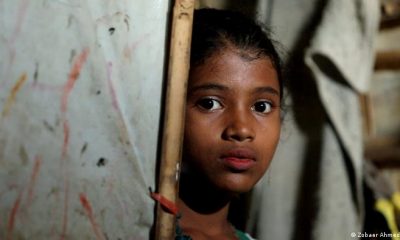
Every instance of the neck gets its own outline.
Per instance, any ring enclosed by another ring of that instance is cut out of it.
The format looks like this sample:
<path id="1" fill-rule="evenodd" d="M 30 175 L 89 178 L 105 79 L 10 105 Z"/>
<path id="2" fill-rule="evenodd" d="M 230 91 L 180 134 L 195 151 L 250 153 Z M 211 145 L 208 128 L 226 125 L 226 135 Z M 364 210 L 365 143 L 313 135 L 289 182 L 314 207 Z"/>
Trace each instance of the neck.
<path id="1" fill-rule="evenodd" d="M 227 219 L 228 215 L 229 205 L 233 195 L 224 192 L 213 187 L 205 180 L 203 178 L 190 176 L 182 174 L 180 184 L 180 191 L 178 203 L 178 206 L 181 212 L 182 216 L 180 220 L 180 225 L 184 231 L 188 232 L 192 231 L 199 232 L 209 235 L 215 235 L 219 233 L 225 232 L 232 227 L 231 226 Z"/>

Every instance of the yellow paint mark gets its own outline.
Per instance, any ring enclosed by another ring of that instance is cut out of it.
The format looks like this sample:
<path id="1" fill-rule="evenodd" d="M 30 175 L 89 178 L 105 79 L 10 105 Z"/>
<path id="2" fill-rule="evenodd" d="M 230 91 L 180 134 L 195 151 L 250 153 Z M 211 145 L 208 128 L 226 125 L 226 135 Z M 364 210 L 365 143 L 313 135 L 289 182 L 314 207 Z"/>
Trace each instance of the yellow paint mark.
<path id="1" fill-rule="evenodd" d="M 27 76 L 25 72 L 24 74 L 22 74 L 16 83 L 13 87 L 8 97 L 3 109 L 2 114 L 3 117 L 7 116 L 10 110 L 11 106 L 14 102 L 17 94 L 20 89 L 25 82 L 27 78 Z"/>

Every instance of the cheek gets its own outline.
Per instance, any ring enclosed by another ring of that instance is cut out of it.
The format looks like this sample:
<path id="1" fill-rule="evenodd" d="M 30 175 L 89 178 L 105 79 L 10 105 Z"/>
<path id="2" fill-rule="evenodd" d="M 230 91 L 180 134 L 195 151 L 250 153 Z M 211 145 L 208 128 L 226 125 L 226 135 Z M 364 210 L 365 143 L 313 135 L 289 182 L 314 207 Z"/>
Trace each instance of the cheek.
<path id="1" fill-rule="evenodd" d="M 258 140 L 259 146 L 262 150 L 263 148 L 263 157 L 264 161 L 263 166 L 264 164 L 267 169 L 273 157 L 279 142 L 280 136 L 281 124 L 280 119 L 276 119 L 265 126 L 261 132 L 260 130 L 259 142 Z"/>
<path id="2" fill-rule="evenodd" d="M 270 132 L 270 136 L 269 136 L 271 143 L 271 147 L 273 147 L 273 152 L 275 152 L 275 150 L 278 144 L 280 137 L 281 123 L 279 118 L 272 127 L 271 125 Z"/>
<path id="3" fill-rule="evenodd" d="M 186 118 L 185 125 L 184 138 L 185 144 L 189 144 L 190 145 L 200 141 L 201 139 L 205 137 L 204 132 L 200 130 L 204 129 L 203 128 L 201 122 L 197 121 L 196 117 L 191 115 L 192 114 L 188 113 Z"/>
<path id="4" fill-rule="evenodd" d="M 211 126 L 204 121 L 204 119 L 200 118 L 194 114 L 188 112 L 186 118 L 185 124 L 184 139 L 184 152 L 187 157 L 194 156 L 200 154 L 204 154 L 205 147 L 212 137 L 210 133 Z"/>
<path id="5" fill-rule="evenodd" d="M 217 160 L 219 149 L 221 137 L 220 125 L 217 120 L 212 118 L 212 116 L 205 114 L 194 113 L 189 110 L 186 117 L 185 124 L 183 152 L 183 156 L 182 160 L 185 168 L 199 172 L 207 176 L 214 175 L 219 175 L 215 172 L 219 169 Z"/>
<path id="6" fill-rule="evenodd" d="M 187 112 L 185 122 L 185 130 L 184 135 L 187 142 L 191 143 L 196 142 L 199 144 L 205 144 L 209 141 L 215 141 L 215 139 L 219 137 L 218 133 L 220 132 L 218 123 L 217 116 L 208 114 L 200 113 L 195 109 L 188 109 Z"/>

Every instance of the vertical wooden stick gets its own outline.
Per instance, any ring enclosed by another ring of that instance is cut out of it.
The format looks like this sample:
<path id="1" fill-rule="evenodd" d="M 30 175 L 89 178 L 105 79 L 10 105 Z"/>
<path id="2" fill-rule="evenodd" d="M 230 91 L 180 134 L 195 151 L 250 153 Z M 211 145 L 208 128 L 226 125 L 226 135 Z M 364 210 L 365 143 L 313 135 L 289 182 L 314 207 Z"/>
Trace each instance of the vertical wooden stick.
<path id="1" fill-rule="evenodd" d="M 195 0 L 175 0 L 172 20 L 170 54 L 168 71 L 166 101 L 165 109 L 164 130 L 162 141 L 162 146 L 159 185 L 159 194 L 172 202 L 176 202 L 178 187 L 178 183 L 179 167 L 181 158 L 185 113 L 186 91 L 189 71 L 190 51 L 192 29 L 194 5 Z M 156 232 L 156 239 L 161 240 L 169 240 L 174 239 L 175 227 L 175 216 L 164 211 L 159 205 L 157 209 Z"/>

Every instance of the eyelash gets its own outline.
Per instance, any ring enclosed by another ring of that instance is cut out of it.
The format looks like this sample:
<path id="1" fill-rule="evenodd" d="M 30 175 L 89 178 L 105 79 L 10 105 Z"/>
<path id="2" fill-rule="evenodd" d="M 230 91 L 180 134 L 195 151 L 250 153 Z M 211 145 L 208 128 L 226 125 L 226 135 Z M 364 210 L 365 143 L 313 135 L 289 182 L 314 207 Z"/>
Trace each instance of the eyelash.
<path id="1" fill-rule="evenodd" d="M 267 100 L 260 100 L 258 101 L 250 108 L 254 111 L 262 114 L 266 114 L 270 113 L 273 109 L 274 106 L 272 102 Z M 266 112 L 262 111 L 257 111 L 256 108 L 258 103 L 266 104 L 268 105 L 268 109 Z"/>
<path id="2" fill-rule="evenodd" d="M 204 110 L 209 111 L 214 111 L 222 108 L 222 104 L 219 100 L 209 97 L 201 99 L 195 104 L 199 107 Z M 206 105 L 206 104 L 210 104 L 208 103 L 213 103 L 213 104 L 217 103 L 219 106 L 216 107 L 218 108 L 212 109 L 213 107 L 208 108 Z"/>
<path id="3" fill-rule="evenodd" d="M 214 98 L 210 97 L 205 97 L 207 98 L 203 98 L 198 101 L 197 100 L 196 106 L 197 106 L 203 110 L 208 111 L 214 111 L 223 108 L 223 104 L 218 100 Z M 273 109 L 274 108 L 274 104 L 270 101 L 266 100 L 258 100 L 251 106 L 251 110 L 261 114 L 266 114 L 270 113 Z M 267 104 L 267 106 L 268 106 L 266 110 L 262 110 L 258 111 L 257 108 L 258 106 L 256 105 L 261 103 L 262 104 Z M 217 106 L 214 105 L 217 104 Z M 206 105 L 209 104 L 208 106 Z"/>

